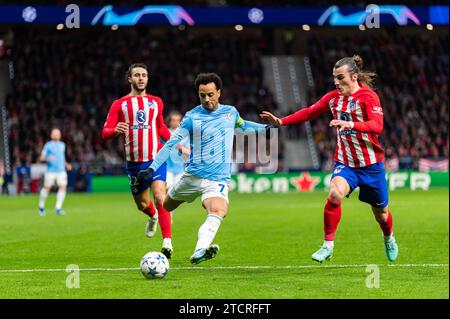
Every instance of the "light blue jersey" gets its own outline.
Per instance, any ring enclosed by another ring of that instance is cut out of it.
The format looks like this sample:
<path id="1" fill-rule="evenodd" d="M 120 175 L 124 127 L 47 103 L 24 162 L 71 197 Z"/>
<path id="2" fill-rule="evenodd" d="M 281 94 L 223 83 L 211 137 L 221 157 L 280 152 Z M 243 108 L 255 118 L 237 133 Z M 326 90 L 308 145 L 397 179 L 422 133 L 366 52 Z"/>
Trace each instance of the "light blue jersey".
<path id="1" fill-rule="evenodd" d="M 182 155 L 180 151 L 175 148 L 171 150 L 170 155 L 167 161 L 167 171 L 172 173 L 175 175 L 177 175 L 184 172 L 185 168 L 185 163 Z M 180 143 L 183 147 L 187 147 L 189 144 L 189 139 L 190 138 L 186 137 Z M 172 135 L 174 134 L 176 130 L 172 129 L 169 129 Z"/>
<path id="2" fill-rule="evenodd" d="M 60 141 L 56 142 L 57 141 L 50 141 L 45 144 L 41 155 L 46 158 L 47 168 L 47 172 L 59 173 L 65 171 L 65 143 Z"/>
<path id="3" fill-rule="evenodd" d="M 200 105 L 186 113 L 179 127 L 175 132 L 170 139 L 155 157 L 151 167 L 155 171 L 165 162 L 169 156 L 172 149 L 181 142 L 184 138 L 189 137 L 190 147 L 190 158 L 185 171 L 190 174 L 206 179 L 229 183 L 231 179 L 231 170 L 234 130 L 237 126 L 246 132 L 265 131 L 267 126 L 265 125 L 243 120 L 234 106 L 219 104 L 217 110 L 213 111 L 209 111 Z"/>

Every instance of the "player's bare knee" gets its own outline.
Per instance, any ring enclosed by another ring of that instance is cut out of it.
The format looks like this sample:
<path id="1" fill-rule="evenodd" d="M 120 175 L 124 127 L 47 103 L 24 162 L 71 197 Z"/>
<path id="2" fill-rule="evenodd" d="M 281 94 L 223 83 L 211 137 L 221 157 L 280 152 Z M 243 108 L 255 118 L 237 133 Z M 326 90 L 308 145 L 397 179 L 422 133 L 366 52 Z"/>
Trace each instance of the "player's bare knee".
<path id="1" fill-rule="evenodd" d="M 342 191 L 338 188 L 333 187 L 332 189 L 331 187 L 329 194 L 329 198 L 334 201 L 341 201 L 345 196 L 344 192 Z"/>
<path id="2" fill-rule="evenodd" d="M 143 211 L 145 211 L 148 207 L 148 203 L 144 201 L 140 201 L 142 202 L 136 202 L 136 207 L 137 205 L 138 210 Z"/>
<path id="3" fill-rule="evenodd" d="M 158 206 L 164 203 L 165 195 L 166 194 L 160 193 L 154 195 L 154 202 L 156 206 Z"/>
<path id="4" fill-rule="evenodd" d="M 387 221 L 387 215 L 381 214 L 374 214 L 376 220 L 379 222 L 383 223 Z"/>
<path id="5" fill-rule="evenodd" d="M 214 208 L 209 210 L 208 209 L 207 213 L 210 214 L 218 216 L 222 218 L 225 218 L 227 214 L 227 211 L 223 209 Z"/>
<path id="6" fill-rule="evenodd" d="M 372 210 L 376 220 L 379 222 L 386 222 L 386 221 L 388 217 L 389 212 L 387 208 L 388 207 L 384 208 L 373 207 L 372 205 Z"/>

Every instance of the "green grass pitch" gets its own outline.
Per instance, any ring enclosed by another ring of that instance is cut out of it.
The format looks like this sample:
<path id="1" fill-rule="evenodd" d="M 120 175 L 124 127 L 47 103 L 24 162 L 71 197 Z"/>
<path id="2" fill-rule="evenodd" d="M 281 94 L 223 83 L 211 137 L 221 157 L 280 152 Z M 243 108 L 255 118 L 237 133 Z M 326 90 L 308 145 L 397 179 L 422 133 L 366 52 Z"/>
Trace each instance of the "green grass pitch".
<path id="1" fill-rule="evenodd" d="M 310 256 L 322 244 L 323 208 L 327 193 L 320 191 L 311 193 L 263 194 L 230 194 L 230 210 L 215 239 L 222 249 L 215 259 L 193 266 L 189 262 L 197 237 L 197 232 L 206 215 L 198 199 L 193 204 L 184 204 L 175 212 L 173 227 L 174 255 L 170 262 L 171 269 L 163 280 L 146 280 L 138 269 L 141 257 L 148 251 L 160 251 L 161 233 L 150 239 L 144 235 L 146 217 L 136 210 L 130 194 L 68 194 L 65 203 L 66 217 L 53 214 L 55 195 L 51 195 L 47 202 L 47 217 L 39 217 L 37 210 L 37 196 L 0 197 L 0 298 L 274 298 L 449 298 L 449 189 L 437 189 L 428 191 L 395 191 L 390 193 L 390 206 L 394 220 L 394 230 L 399 246 L 399 257 L 396 263 L 389 263 L 386 258 L 380 230 L 367 204 L 359 202 L 355 195 L 343 202 L 343 213 L 336 239 L 333 259 L 323 264 L 314 263 Z M 70 263 L 80 266 L 80 288 L 66 288 L 67 274 L 65 270 Z M 377 273 L 370 269 L 378 269 L 379 287 L 367 287 Z"/>

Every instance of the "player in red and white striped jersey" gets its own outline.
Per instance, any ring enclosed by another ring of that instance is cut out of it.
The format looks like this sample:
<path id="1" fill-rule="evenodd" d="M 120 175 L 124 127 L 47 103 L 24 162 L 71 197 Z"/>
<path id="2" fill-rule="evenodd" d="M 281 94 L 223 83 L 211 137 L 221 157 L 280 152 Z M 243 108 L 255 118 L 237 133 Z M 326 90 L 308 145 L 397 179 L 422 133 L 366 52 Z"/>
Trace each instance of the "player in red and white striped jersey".
<path id="1" fill-rule="evenodd" d="M 362 70 L 363 60 L 357 56 L 343 58 L 336 63 L 333 69 L 334 82 L 336 89 L 324 95 L 319 101 L 312 105 L 280 119 L 269 112 L 265 112 L 261 114 L 262 119 L 275 126 L 298 124 L 313 119 L 326 112 L 330 111 L 334 118 L 330 123 L 330 127 L 337 127 L 337 140 L 334 158 L 336 163 L 331 180 L 329 195 L 324 211 L 324 223 L 325 241 L 321 248 L 312 255 L 312 259 L 320 262 L 330 259 L 333 253 L 335 235 L 341 216 L 341 202 L 344 197 L 349 195 L 356 187 L 360 187 L 359 199 L 371 205 L 373 213 L 383 232 L 386 252 L 389 261 L 395 261 L 398 254 L 398 248 L 392 230 L 392 216 L 388 208 L 388 191 L 383 164 L 384 152 L 378 141 L 378 136 L 383 130 L 383 111 L 378 96 L 372 89 L 372 83 L 376 74 Z"/>
<path id="2" fill-rule="evenodd" d="M 311 106 L 281 119 L 283 125 L 288 125 L 297 124 L 314 118 L 326 112 L 331 112 L 336 121 L 332 121 L 330 126 L 345 125 L 354 125 L 351 128 L 340 130 L 337 135 L 337 140 L 334 160 L 351 167 L 364 167 L 384 160 L 384 152 L 378 141 L 378 136 L 381 132 L 383 127 L 383 114 L 380 101 L 376 93 L 366 85 L 360 82 L 360 89 L 352 95 L 348 96 L 342 95 L 337 89 L 326 94 L 317 102 Z"/>
<path id="3" fill-rule="evenodd" d="M 152 237 L 156 230 L 158 220 L 160 225 L 163 238 L 163 245 L 162 252 L 170 259 L 173 249 L 171 241 L 171 217 L 169 212 L 164 209 L 162 204 L 166 193 L 166 168 L 164 164 L 148 183 L 138 183 L 137 172 L 150 166 L 155 155 L 162 147 L 161 139 L 165 141 L 170 140 L 171 134 L 163 121 L 163 103 L 160 97 L 151 95 L 146 92 L 148 80 L 148 67 L 144 64 L 138 63 L 130 66 L 127 72 L 127 80 L 131 87 L 131 93 L 113 102 L 109 111 L 102 133 L 103 139 L 107 140 L 120 135 L 124 135 L 124 142 L 130 186 L 137 208 L 150 217 L 146 227 L 146 233 L 148 237 Z M 155 204 L 151 202 L 148 187 L 151 187 Z"/>
<path id="4" fill-rule="evenodd" d="M 103 135 L 105 139 L 111 138 L 115 136 L 114 130 L 117 123 L 125 123 L 127 127 L 124 132 L 126 160 L 132 162 L 146 162 L 153 159 L 153 158 L 162 146 L 160 136 L 165 142 L 169 139 L 171 134 L 163 121 L 163 103 L 161 98 L 148 94 L 141 96 L 127 95 L 113 102 L 103 130 Z"/>

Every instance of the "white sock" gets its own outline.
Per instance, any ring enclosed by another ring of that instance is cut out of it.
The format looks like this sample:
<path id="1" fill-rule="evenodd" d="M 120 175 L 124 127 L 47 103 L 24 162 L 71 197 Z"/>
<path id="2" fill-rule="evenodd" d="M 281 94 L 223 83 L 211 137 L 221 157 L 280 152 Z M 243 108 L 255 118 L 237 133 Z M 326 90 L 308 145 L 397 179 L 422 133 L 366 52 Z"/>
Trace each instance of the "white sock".
<path id="1" fill-rule="evenodd" d="M 195 251 L 199 249 L 207 249 L 211 244 L 223 219 L 217 215 L 209 214 L 208 215 L 205 222 L 199 229 L 198 234 L 198 241 L 196 246 Z"/>
<path id="2" fill-rule="evenodd" d="M 172 245 L 171 238 L 163 238 L 162 248 L 163 247 L 172 247 Z"/>
<path id="3" fill-rule="evenodd" d="M 334 247 L 334 241 L 329 241 L 325 240 L 323 244 L 323 246 L 325 246 L 330 249 L 333 249 Z"/>
<path id="4" fill-rule="evenodd" d="M 64 191 L 58 190 L 57 194 L 56 209 L 59 210 L 62 208 L 62 205 L 66 195 L 66 191 Z"/>
<path id="5" fill-rule="evenodd" d="M 40 192 L 39 203 L 39 208 L 45 208 L 45 202 L 48 196 L 48 191 L 46 189 L 42 188 Z"/>

